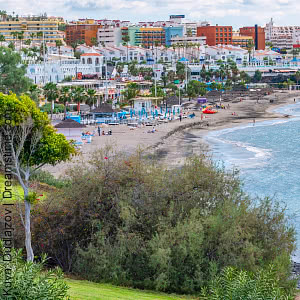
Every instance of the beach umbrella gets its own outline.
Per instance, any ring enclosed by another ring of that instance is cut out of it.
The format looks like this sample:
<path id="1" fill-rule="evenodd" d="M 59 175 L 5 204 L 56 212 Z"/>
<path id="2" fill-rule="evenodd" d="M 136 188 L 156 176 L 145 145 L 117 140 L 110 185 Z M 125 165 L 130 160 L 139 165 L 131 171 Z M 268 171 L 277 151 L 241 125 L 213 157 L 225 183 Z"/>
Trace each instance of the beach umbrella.
<path id="1" fill-rule="evenodd" d="M 148 118 L 148 114 L 149 113 L 145 112 L 145 117 Z"/>
<path id="2" fill-rule="evenodd" d="M 167 115 L 167 109 L 165 112 L 165 116 L 164 116 L 166 119 Z"/>
<path id="3" fill-rule="evenodd" d="M 178 115 L 180 113 L 180 109 L 178 107 L 177 111 Z"/>
<path id="4" fill-rule="evenodd" d="M 160 108 L 160 112 L 162 115 L 163 110 L 162 109 L 162 105 Z"/>
<path id="5" fill-rule="evenodd" d="M 171 113 L 170 109 L 168 110 L 169 116 L 170 118 Z"/>
<path id="6" fill-rule="evenodd" d="M 175 109 L 173 109 L 173 117 L 175 114 Z"/>
<path id="7" fill-rule="evenodd" d="M 133 112 L 131 108 L 130 113 L 130 118 L 134 117 L 133 116 Z"/>
<path id="8" fill-rule="evenodd" d="M 155 114 L 157 118 L 158 116 L 158 111 L 156 109 Z"/>

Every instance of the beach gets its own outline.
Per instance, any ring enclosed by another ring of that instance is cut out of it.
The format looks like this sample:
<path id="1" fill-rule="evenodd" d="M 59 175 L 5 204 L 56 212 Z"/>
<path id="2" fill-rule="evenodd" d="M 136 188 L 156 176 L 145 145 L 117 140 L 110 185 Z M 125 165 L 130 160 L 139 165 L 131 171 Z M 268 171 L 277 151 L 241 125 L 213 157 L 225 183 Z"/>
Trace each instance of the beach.
<path id="1" fill-rule="evenodd" d="M 137 148 L 143 149 L 146 154 L 153 154 L 162 162 L 174 167 L 181 164 L 185 157 L 208 150 L 208 145 L 203 141 L 202 137 L 210 131 L 238 126 L 245 123 L 265 121 L 266 120 L 287 117 L 271 111 L 279 106 L 281 106 L 294 103 L 294 99 L 300 96 L 300 91 L 285 91 L 287 90 L 273 93 L 262 98 L 257 101 L 246 97 L 242 98 L 236 98 L 229 102 L 224 103 L 226 109 L 219 109 L 217 114 L 207 115 L 201 120 L 201 111 L 194 111 L 196 116 L 192 119 L 188 117 L 182 119 L 182 122 L 175 120 L 171 122 L 161 124 L 155 127 L 155 132 L 151 133 L 153 127 L 145 126 L 140 128 L 132 129 L 125 125 L 116 125 L 103 129 L 107 132 L 110 128 L 112 131 L 112 135 L 98 136 L 97 130 L 97 126 L 89 126 L 86 131 L 96 131 L 91 144 L 85 144 L 81 150 L 81 154 L 71 160 L 71 161 L 54 166 L 46 166 L 43 168 L 57 177 L 63 175 L 67 169 L 73 166 L 78 162 L 88 160 L 90 156 L 95 150 L 100 149 L 108 145 L 112 145 L 122 152 L 131 153 L 135 152 Z"/>

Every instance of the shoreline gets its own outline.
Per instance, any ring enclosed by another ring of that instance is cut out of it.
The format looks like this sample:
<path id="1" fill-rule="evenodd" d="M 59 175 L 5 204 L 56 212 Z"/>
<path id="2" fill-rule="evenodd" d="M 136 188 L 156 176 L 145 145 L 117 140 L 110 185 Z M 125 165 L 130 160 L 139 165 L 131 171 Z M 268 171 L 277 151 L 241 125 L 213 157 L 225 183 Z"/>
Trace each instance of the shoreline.
<path id="1" fill-rule="evenodd" d="M 240 103 L 234 105 L 230 103 L 231 107 L 230 111 L 225 110 L 220 116 L 217 112 L 215 119 L 208 120 L 209 122 L 209 126 L 198 125 L 181 130 L 174 138 L 173 140 L 169 139 L 161 142 L 155 150 L 159 158 L 170 165 L 175 166 L 183 163 L 183 158 L 193 154 L 199 154 L 204 151 L 206 152 L 210 152 L 210 145 L 204 138 L 209 132 L 238 127 L 244 124 L 253 123 L 253 118 L 258 123 L 270 120 L 289 118 L 293 116 L 287 116 L 274 112 L 275 109 L 295 103 L 294 99 L 300 96 L 300 91 L 294 91 L 289 93 L 276 93 L 266 96 L 257 103 L 253 104 L 254 100 L 244 100 Z M 278 99 L 276 103 L 270 103 L 270 99 L 275 97 Z M 234 110 L 238 115 L 237 117 L 229 114 Z"/>
<path id="2" fill-rule="evenodd" d="M 254 118 L 257 122 L 284 117 L 280 114 L 269 111 L 278 107 L 294 103 L 293 99 L 300 96 L 300 91 L 282 92 L 276 92 L 270 95 L 265 96 L 257 102 L 247 98 L 240 101 L 234 97 L 229 103 L 231 109 L 220 109 L 217 114 L 211 115 L 205 115 L 201 121 L 201 111 L 195 111 L 195 119 L 186 118 L 181 121 L 175 120 L 171 122 L 158 125 L 155 133 L 148 133 L 153 128 L 147 126 L 133 130 L 125 125 L 111 126 L 112 136 L 105 135 L 100 137 L 96 135 L 93 139 L 91 144 L 85 144 L 79 156 L 75 157 L 70 162 L 61 163 L 56 166 L 45 166 L 43 169 L 48 171 L 57 178 L 65 174 L 66 170 L 80 162 L 87 161 L 92 153 L 108 145 L 113 145 L 116 149 L 129 154 L 134 152 L 139 148 L 144 150 L 145 154 L 153 155 L 159 160 L 166 163 L 170 166 L 182 164 L 184 158 L 202 151 L 207 151 L 208 145 L 203 139 L 204 135 L 213 130 L 219 130 L 239 126 L 243 124 L 251 122 Z M 86 131 L 92 131 L 97 128 L 94 126 L 88 126 Z M 275 103 L 270 103 L 270 100 L 275 98 Z M 199 145 L 193 148 L 193 144 Z M 193 134 L 196 129 L 197 135 Z M 231 114 L 235 111 L 235 115 Z"/>

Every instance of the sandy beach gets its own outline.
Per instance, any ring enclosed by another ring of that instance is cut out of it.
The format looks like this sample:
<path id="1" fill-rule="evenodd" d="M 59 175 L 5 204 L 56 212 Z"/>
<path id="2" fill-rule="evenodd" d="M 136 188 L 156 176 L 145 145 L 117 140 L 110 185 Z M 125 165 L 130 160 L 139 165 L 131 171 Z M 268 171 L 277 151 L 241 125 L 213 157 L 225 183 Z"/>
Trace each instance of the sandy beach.
<path id="1" fill-rule="evenodd" d="M 112 135 L 98 136 L 97 134 L 93 139 L 91 144 L 86 144 L 82 147 L 81 154 L 73 159 L 69 162 L 60 164 L 54 167 L 50 166 L 43 167 L 57 177 L 63 175 L 68 168 L 80 161 L 87 160 L 92 152 L 109 144 L 113 144 L 118 149 L 123 152 L 132 153 L 139 147 L 147 153 L 154 153 L 163 163 L 167 163 L 170 166 L 175 166 L 181 163 L 186 156 L 199 153 L 208 148 L 203 142 L 202 137 L 210 131 L 213 130 L 238 126 L 244 123 L 255 122 L 284 117 L 283 115 L 271 112 L 276 107 L 294 103 L 294 99 L 300 96 L 300 91 L 284 91 L 275 93 L 266 96 L 258 101 L 245 98 L 232 99 L 232 102 L 226 102 L 226 109 L 220 109 L 217 114 L 207 115 L 201 120 L 201 111 L 195 111 L 196 116 L 192 119 L 188 118 L 184 118 L 181 123 L 178 119 L 168 123 L 161 124 L 155 127 L 155 133 L 149 133 L 153 128 L 147 126 L 131 130 L 127 125 L 121 125 L 111 126 Z M 97 127 L 91 126 L 86 131 L 93 131 Z M 269 100 L 274 100 L 273 104 Z M 231 108 L 227 108 L 228 103 Z"/>

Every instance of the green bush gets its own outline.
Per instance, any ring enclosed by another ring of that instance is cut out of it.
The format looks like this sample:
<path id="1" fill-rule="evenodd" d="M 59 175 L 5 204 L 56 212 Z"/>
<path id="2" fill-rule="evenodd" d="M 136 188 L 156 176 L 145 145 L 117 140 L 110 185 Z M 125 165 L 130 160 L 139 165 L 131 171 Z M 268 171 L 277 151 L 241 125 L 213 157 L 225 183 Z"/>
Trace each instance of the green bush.
<path id="1" fill-rule="evenodd" d="M 68 287 L 63 278 L 63 274 L 61 270 L 57 268 L 52 270 L 44 271 L 43 267 L 46 261 L 46 256 L 42 257 L 41 262 L 37 263 L 28 262 L 24 262 L 22 257 L 21 250 L 17 251 L 13 250 L 12 252 L 11 261 L 5 263 L 1 258 L 0 267 L 0 299 L 32 300 L 36 299 L 59 300 L 68 299 L 67 294 Z M 1 240 L 1 256 L 4 252 L 3 243 Z"/>
<path id="2" fill-rule="evenodd" d="M 76 273 L 88 279 L 162 291 L 196 294 L 227 266 L 254 272 L 265 268 L 272 263 L 276 265 L 281 284 L 287 290 L 294 287 L 289 280 L 290 272 L 290 255 L 294 249 L 295 235 L 293 228 L 289 228 L 284 209 L 268 198 L 256 202 L 243 193 L 236 173 L 227 173 L 217 168 L 204 156 L 189 158 L 180 169 L 170 169 L 154 161 L 144 159 L 141 152 L 131 156 L 118 152 L 110 146 L 96 152 L 88 163 L 84 162 L 69 171 L 68 178 L 70 184 L 50 195 L 41 203 L 36 204 L 32 216 L 32 226 L 34 250 L 37 255 L 46 250 L 53 264 L 58 264 L 64 271 Z"/>
<path id="3" fill-rule="evenodd" d="M 31 176 L 31 180 L 34 181 L 35 181 L 48 184 L 48 185 L 53 186 L 57 188 L 61 188 L 71 183 L 67 180 L 63 179 L 58 179 L 53 176 L 50 172 L 42 170 L 38 170 Z"/>
<path id="4" fill-rule="evenodd" d="M 293 300 L 295 296 L 292 292 L 287 292 L 281 287 L 274 267 L 272 266 L 264 270 L 260 270 L 254 273 L 241 270 L 241 271 L 231 267 L 225 268 L 221 275 L 212 280 L 208 288 L 204 288 L 202 291 L 202 295 L 200 299 L 205 300 L 228 300 L 226 299 L 235 300 L 250 300 L 254 299 L 273 300 Z"/>
<path id="5" fill-rule="evenodd" d="M 53 113 L 64 113 L 64 109 L 65 109 L 63 104 L 56 104 L 55 102 L 54 106 Z M 45 112 L 49 114 L 51 113 L 51 103 L 47 103 L 41 107 L 41 111 Z M 71 110 L 69 108 L 69 107 L 67 107 L 67 111 Z"/>

